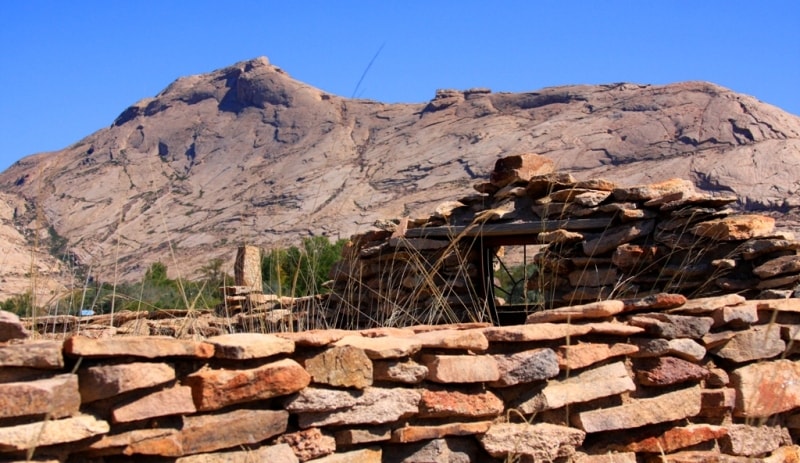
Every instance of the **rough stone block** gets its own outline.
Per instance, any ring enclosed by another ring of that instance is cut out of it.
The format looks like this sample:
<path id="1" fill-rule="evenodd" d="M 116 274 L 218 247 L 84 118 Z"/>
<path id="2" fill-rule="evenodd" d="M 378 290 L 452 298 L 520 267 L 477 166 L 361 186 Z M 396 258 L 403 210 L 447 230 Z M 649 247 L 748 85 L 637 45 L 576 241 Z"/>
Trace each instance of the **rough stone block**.
<path id="1" fill-rule="evenodd" d="M 176 339 L 171 337 L 151 336 L 137 336 L 94 339 L 81 336 L 74 336 L 67 339 L 64 343 L 64 353 L 76 357 L 122 357 L 127 356 L 144 358 L 181 357 L 211 358 L 214 354 L 214 349 L 213 345 L 203 342 Z"/>
<path id="2" fill-rule="evenodd" d="M 291 394 L 304 388 L 310 383 L 311 377 L 298 363 L 290 359 L 284 359 L 255 368 L 242 370 L 216 369 L 203 369 L 186 377 L 185 383 L 192 387 L 193 395 L 197 409 L 203 411 L 219 409 L 229 405 L 259 400 Z"/>
<path id="3" fill-rule="evenodd" d="M 191 387 L 186 386 L 175 386 L 152 393 L 132 402 L 120 406 L 116 406 L 112 411 L 112 421 L 116 423 L 122 423 L 169 415 L 192 414 L 197 411 L 193 400 Z"/>
<path id="4" fill-rule="evenodd" d="M 533 390 L 527 391 L 514 403 L 514 408 L 518 409 L 525 414 L 531 414 L 550 409 L 558 408 L 575 403 L 580 403 L 627 392 L 634 391 L 636 387 L 625 366 L 621 361 L 585 371 L 576 376 L 560 381 L 551 381 L 540 391 Z"/>
<path id="5" fill-rule="evenodd" d="M 434 382 L 443 383 L 470 383 L 495 381 L 501 378 L 497 362 L 494 357 L 485 355 L 472 356 L 462 355 L 423 355 L 422 362 L 429 370 L 427 379 Z"/>
<path id="6" fill-rule="evenodd" d="M 608 344 L 594 343 L 581 343 L 571 345 L 561 346 L 557 349 L 556 354 L 558 359 L 559 367 L 563 370 L 572 370 L 584 368 L 605 360 L 624 355 L 632 355 L 639 351 L 639 347 L 631 344 L 621 343 Z"/>
<path id="7" fill-rule="evenodd" d="M 6 342 L 11 340 L 24 339 L 28 338 L 30 334 L 23 326 L 18 316 L 11 312 L 0 310 L 0 342 Z"/>
<path id="8" fill-rule="evenodd" d="M 630 317 L 629 323 L 635 326 L 643 327 L 651 335 L 669 339 L 681 338 L 700 339 L 709 331 L 713 323 L 713 319 L 709 317 L 701 317 L 663 314 L 659 313 L 650 313 Z"/>
<path id="9" fill-rule="evenodd" d="M 690 388 L 664 394 L 652 398 L 632 400 L 626 404 L 616 407 L 586 411 L 573 415 L 572 419 L 575 424 L 588 433 L 634 428 L 652 424 L 683 419 L 697 415 L 701 409 L 701 389 L 696 386 Z"/>
<path id="10" fill-rule="evenodd" d="M 418 333 L 414 337 L 421 343 L 423 348 L 448 349 L 461 349 L 476 352 L 482 352 L 489 348 L 489 343 L 482 331 L 478 329 L 466 330 L 458 330 L 450 329 L 448 330 L 440 330 Z"/>
<path id="11" fill-rule="evenodd" d="M 212 415 L 201 415 L 184 417 L 183 426 L 180 432 L 180 445 L 183 455 L 188 455 L 258 443 L 285 432 L 288 424 L 288 413 L 284 411 L 239 409 L 227 413 Z"/>
<path id="12" fill-rule="evenodd" d="M 214 346 L 215 350 L 215 357 L 221 358 L 242 360 L 243 359 L 264 358 L 279 354 L 294 352 L 294 342 L 271 334 L 255 333 L 236 333 L 216 336 L 207 339 L 206 341 Z"/>
<path id="13" fill-rule="evenodd" d="M 391 360 L 373 362 L 373 379 L 376 381 L 387 381 L 413 384 L 417 384 L 424 380 L 428 374 L 428 368 L 410 359 L 403 361 Z"/>
<path id="14" fill-rule="evenodd" d="M 678 450 L 693 446 L 700 443 L 721 438 L 727 434 L 727 428 L 721 426 L 699 423 L 670 429 L 658 436 L 650 437 L 619 447 L 622 450 L 639 453 L 671 453 Z"/>
<path id="15" fill-rule="evenodd" d="M 78 387 L 78 376 L 73 374 L 64 374 L 50 378 L 31 381 L 0 384 L 0 418 L 39 415 L 46 415 L 50 418 L 60 418 L 78 413 L 81 403 L 81 398 Z"/>
<path id="16" fill-rule="evenodd" d="M 493 327 L 484 329 L 484 334 L 490 342 L 526 342 L 555 340 L 578 337 L 586 334 L 591 331 L 591 327 L 579 325 L 550 323 L 536 323 L 523 325 L 499 327 Z"/>
<path id="17" fill-rule="evenodd" d="M 419 351 L 422 347 L 421 342 L 411 337 L 374 337 L 352 336 L 347 336 L 334 343 L 334 346 L 352 346 L 363 350 L 370 359 L 390 359 L 407 357 Z"/>
<path id="18" fill-rule="evenodd" d="M 723 452 L 729 454 L 754 457 L 769 453 L 777 449 L 784 444 L 790 444 L 791 440 L 787 430 L 779 426 L 756 425 L 742 424 L 731 424 L 726 426 L 727 433 L 720 440 L 720 447 Z"/>
<path id="19" fill-rule="evenodd" d="M 459 391 L 421 389 L 421 396 L 419 418 L 479 418 L 500 416 L 504 410 L 504 402 L 490 391 L 474 392 L 470 393 Z"/>
<path id="20" fill-rule="evenodd" d="M 302 428 L 329 426 L 336 426 L 360 424 L 379 424 L 392 422 L 419 412 L 420 392 L 412 389 L 396 388 L 382 388 L 370 387 L 355 395 L 353 405 L 347 408 L 338 408 L 328 412 L 319 412 L 299 413 L 298 425 Z M 294 408 L 291 403 L 287 406 L 287 410 Z"/>
<path id="21" fill-rule="evenodd" d="M 640 361 L 636 371 L 636 376 L 639 383 L 648 386 L 665 386 L 704 379 L 709 374 L 707 369 L 693 363 L 670 356 L 663 356 L 665 357 L 651 358 Z"/>
<path id="22" fill-rule="evenodd" d="M 110 428 L 107 422 L 97 419 L 90 415 L 78 415 L 72 417 L 56 420 L 49 420 L 7 427 L 0 427 L 0 451 L 17 451 L 73 442 L 108 433 Z"/>
<path id="23" fill-rule="evenodd" d="M 524 351 L 512 354 L 503 354 L 494 356 L 499 372 L 499 379 L 490 384 L 495 387 L 504 387 L 524 383 L 529 383 L 554 377 L 558 375 L 559 371 L 558 359 L 554 351 L 548 348 L 543 348 Z"/>
<path id="24" fill-rule="evenodd" d="M 617 300 L 607 300 L 580 305 L 558 308 L 540 312 L 536 312 L 529 315 L 526 320 L 526 324 L 549 322 L 574 321 L 588 319 L 606 318 L 621 313 L 625 307 L 625 302 Z"/>
<path id="25" fill-rule="evenodd" d="M 366 448 L 347 452 L 337 453 L 313 460 L 313 463 L 382 463 L 382 450 L 379 448 Z"/>
<path id="26" fill-rule="evenodd" d="M 261 291 L 263 286 L 261 267 L 261 249 L 255 246 L 246 245 L 238 247 L 234 268 L 235 285 L 246 287 L 256 291 Z"/>
<path id="27" fill-rule="evenodd" d="M 290 446 L 286 444 L 278 444 L 276 445 L 264 446 L 251 450 L 241 450 L 207 453 L 177 458 L 174 463 L 244 463 L 263 462 L 286 463 L 297 463 L 300 461 L 295 455 Z"/>
<path id="28" fill-rule="evenodd" d="M 276 443 L 284 443 L 289 445 L 296 456 L 302 462 L 332 454 L 336 451 L 336 443 L 333 437 L 325 435 L 317 428 L 312 428 L 282 435 L 275 440 Z"/>
<path id="29" fill-rule="evenodd" d="M 82 402 L 87 403 L 115 396 L 130 391 L 157 386 L 176 379 L 176 374 L 174 368 L 164 363 L 154 363 L 137 362 L 128 364 L 108 365 L 100 365 L 78 370 Z"/>
<path id="30" fill-rule="evenodd" d="M 62 343 L 55 341 L 38 341 L 34 342 L 27 342 L 23 344 L 11 344 L 0 347 L 0 367 L 23 367 L 45 369 L 59 369 L 64 367 L 64 362 L 62 354 Z"/>
<path id="31" fill-rule="evenodd" d="M 351 387 L 362 389 L 371 385 L 373 381 L 373 363 L 362 349 L 351 346 L 340 346 L 330 348 L 323 352 L 308 358 L 305 362 L 305 369 L 311 376 L 313 382 L 334 386 Z"/>
<path id="32" fill-rule="evenodd" d="M 419 426 L 408 425 L 394 430 L 390 442 L 403 443 L 415 442 L 423 440 L 439 439 L 448 436 L 463 436 L 481 434 L 485 433 L 492 425 L 492 421 L 478 421 L 480 422 L 456 423 L 449 423 L 441 425 Z"/>
<path id="33" fill-rule="evenodd" d="M 732 362 L 741 363 L 757 360 L 769 359 L 783 354 L 786 348 L 786 343 L 781 339 L 780 328 L 777 324 L 769 326 L 755 326 L 748 330 L 736 333 L 732 338 L 720 346 L 712 350 L 714 355 Z"/>
<path id="34" fill-rule="evenodd" d="M 785 359 L 768 362 L 754 363 L 734 370 L 730 375 L 733 388 L 736 390 L 736 404 L 734 412 L 736 416 L 752 418 L 764 418 L 800 407 L 800 376 L 800 362 Z"/>
<path id="35" fill-rule="evenodd" d="M 576 452 L 576 448 L 581 446 L 586 434 L 578 429 L 546 423 L 531 424 L 525 423 L 495 423 L 479 440 L 486 451 L 494 458 L 503 458 L 520 455 L 530 457 L 537 461 L 553 461 L 559 458 L 566 458 L 571 456 Z"/>
<path id="36" fill-rule="evenodd" d="M 719 241 L 728 241 L 747 240 L 753 238 L 767 236 L 773 232 L 775 227 L 775 219 L 771 217 L 756 215 L 747 215 L 743 214 L 729 216 L 724 218 L 711 220 L 699 223 L 691 228 L 689 231 L 696 236 L 704 237 Z"/>

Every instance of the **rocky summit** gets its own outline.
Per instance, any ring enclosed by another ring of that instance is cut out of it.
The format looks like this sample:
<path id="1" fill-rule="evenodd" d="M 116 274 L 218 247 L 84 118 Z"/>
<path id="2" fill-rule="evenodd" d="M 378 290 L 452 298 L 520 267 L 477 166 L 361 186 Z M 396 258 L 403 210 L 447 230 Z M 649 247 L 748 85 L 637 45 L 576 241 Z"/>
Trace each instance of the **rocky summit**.
<path id="1" fill-rule="evenodd" d="M 580 180 L 601 177 L 626 185 L 646 184 L 677 177 L 691 181 L 699 190 L 736 194 L 738 210 L 780 216 L 780 225 L 793 227 L 798 216 L 797 180 L 800 176 L 800 117 L 710 83 L 688 82 L 666 85 L 613 84 L 554 87 L 525 93 L 493 93 L 488 89 L 438 90 L 431 101 L 413 104 L 391 104 L 335 96 L 298 81 L 263 57 L 205 74 L 179 78 L 156 96 L 136 102 L 105 128 L 60 151 L 27 156 L 0 175 L 0 231 L 10 238 L 0 241 L 3 256 L 1 296 L 22 292 L 10 283 L 30 280 L 28 273 L 57 274 L 62 263 L 31 251 L 55 254 L 86 266 L 105 280 L 138 278 L 153 261 L 166 262 L 171 272 L 188 277 L 215 256 L 232 260 L 236 246 L 245 243 L 266 247 L 296 243 L 303 236 L 324 234 L 337 238 L 368 229 L 376 220 L 429 215 L 437 205 L 472 191 L 473 184 L 486 180 L 498 158 L 519 153 L 538 153 L 550 159 L 559 171 L 567 171 Z"/>

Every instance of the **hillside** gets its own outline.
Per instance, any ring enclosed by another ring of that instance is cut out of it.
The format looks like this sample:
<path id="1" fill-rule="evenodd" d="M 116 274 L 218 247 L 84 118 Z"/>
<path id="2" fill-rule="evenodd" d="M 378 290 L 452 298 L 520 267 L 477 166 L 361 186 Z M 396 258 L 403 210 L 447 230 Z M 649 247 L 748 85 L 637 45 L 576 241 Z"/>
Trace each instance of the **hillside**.
<path id="1" fill-rule="evenodd" d="M 338 97 L 295 80 L 263 57 L 205 74 L 180 78 L 155 97 L 147 98 L 124 110 L 113 123 L 61 151 L 27 156 L 0 175 L 1 201 L 21 204 L 39 220 L 36 226 L 15 216 L 3 222 L 21 232 L 62 241 L 59 252 L 88 267 L 102 280 L 138 278 L 153 261 L 164 261 L 172 273 L 188 277 L 215 256 L 232 260 L 236 246 L 245 243 L 266 247 L 297 242 L 303 236 L 323 234 L 338 238 L 362 231 L 381 218 L 428 215 L 437 204 L 471 191 L 474 183 L 487 175 L 499 156 L 532 151 L 554 159 L 558 169 L 572 172 L 578 178 L 607 177 L 620 184 L 636 184 L 678 177 L 692 180 L 700 189 L 733 192 L 741 198 L 739 208 L 781 215 L 780 223 L 793 228 L 800 203 L 795 194 L 800 176 L 800 117 L 710 83 L 688 82 L 662 86 L 630 84 L 554 87 L 526 93 L 491 93 L 488 89 L 439 90 L 431 101 L 417 104 L 390 104 Z"/>

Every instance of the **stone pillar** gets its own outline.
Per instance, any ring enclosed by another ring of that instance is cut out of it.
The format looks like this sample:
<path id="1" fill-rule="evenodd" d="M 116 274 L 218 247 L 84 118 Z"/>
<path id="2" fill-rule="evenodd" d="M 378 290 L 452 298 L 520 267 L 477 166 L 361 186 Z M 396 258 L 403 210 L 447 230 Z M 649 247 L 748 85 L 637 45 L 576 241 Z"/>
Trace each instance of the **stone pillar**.
<path id="1" fill-rule="evenodd" d="M 235 282 L 236 286 L 242 286 L 250 288 L 255 291 L 262 291 L 261 253 L 261 251 L 259 247 L 246 245 L 238 247 L 235 265 Z"/>

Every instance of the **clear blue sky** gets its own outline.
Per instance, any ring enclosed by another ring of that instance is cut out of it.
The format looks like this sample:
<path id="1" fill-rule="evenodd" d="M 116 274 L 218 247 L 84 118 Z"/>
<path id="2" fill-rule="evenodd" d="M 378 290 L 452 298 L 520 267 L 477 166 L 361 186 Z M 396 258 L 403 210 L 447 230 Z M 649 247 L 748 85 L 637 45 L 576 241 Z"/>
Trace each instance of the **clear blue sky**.
<path id="1" fill-rule="evenodd" d="M 433 98 L 436 88 L 488 87 L 495 91 L 529 91 L 555 85 L 628 82 L 661 84 L 687 80 L 707 80 L 800 115 L 800 1 L 644 1 L 471 1 L 404 0 L 342 1 L 180 1 L 176 0 L 84 1 L 0 1 L 0 90 L 0 170 L 30 153 L 60 149 L 109 124 L 130 104 L 157 93 L 180 76 L 206 72 L 262 55 L 295 78 L 335 94 L 351 96 L 374 55 L 383 46 L 359 88 L 357 96 L 388 102 L 422 102 Z"/>

